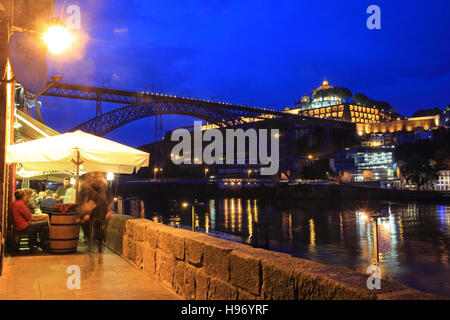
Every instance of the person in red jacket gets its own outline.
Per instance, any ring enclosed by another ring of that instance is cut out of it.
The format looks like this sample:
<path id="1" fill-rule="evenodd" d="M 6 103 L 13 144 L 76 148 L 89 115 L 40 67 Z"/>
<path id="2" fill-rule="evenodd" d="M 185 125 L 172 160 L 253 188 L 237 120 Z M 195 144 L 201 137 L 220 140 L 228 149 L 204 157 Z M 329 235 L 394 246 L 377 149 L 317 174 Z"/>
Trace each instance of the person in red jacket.
<path id="1" fill-rule="evenodd" d="M 29 210 L 27 204 L 30 196 L 31 195 L 22 190 L 17 190 L 14 194 L 16 200 L 11 205 L 11 211 L 13 215 L 14 225 L 17 233 L 22 234 L 31 234 L 31 247 L 33 251 L 36 244 L 36 236 L 38 232 L 40 234 L 41 244 L 42 249 L 46 251 L 48 247 L 48 238 L 49 230 L 47 221 L 33 222 L 31 220 L 32 216 Z"/>

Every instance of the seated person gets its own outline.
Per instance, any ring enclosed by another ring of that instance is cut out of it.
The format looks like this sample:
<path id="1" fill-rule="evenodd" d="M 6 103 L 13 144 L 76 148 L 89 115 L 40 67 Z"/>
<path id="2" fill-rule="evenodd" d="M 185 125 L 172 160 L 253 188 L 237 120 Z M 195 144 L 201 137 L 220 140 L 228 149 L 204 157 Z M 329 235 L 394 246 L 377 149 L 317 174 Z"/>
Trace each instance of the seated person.
<path id="1" fill-rule="evenodd" d="M 57 205 L 58 200 L 54 198 L 53 193 L 51 190 L 47 190 L 45 193 L 45 199 L 40 201 L 40 207 L 43 213 L 51 214 L 54 210 L 56 203 Z"/>
<path id="2" fill-rule="evenodd" d="M 48 249 L 49 229 L 48 222 L 44 221 L 38 222 L 31 222 L 31 218 L 32 216 L 26 204 L 29 200 L 30 194 L 22 190 L 17 190 L 14 194 L 16 200 L 11 204 L 11 209 L 13 216 L 14 224 L 16 232 L 20 234 L 31 234 L 31 248 L 33 252 L 36 245 L 36 238 L 38 232 L 40 235 L 41 242 L 40 244 L 42 249 L 45 251 Z"/>
<path id="3" fill-rule="evenodd" d="M 27 206 L 31 213 L 32 214 L 34 214 L 36 207 L 37 209 L 37 204 L 35 198 L 35 193 L 36 193 L 34 189 L 27 188 L 23 188 L 25 189 L 21 189 L 26 193 L 28 199 L 29 200 L 25 202 Z"/>
<path id="4" fill-rule="evenodd" d="M 37 199 L 36 197 L 36 202 L 39 208 L 40 208 L 40 204 L 41 200 L 44 200 L 45 198 L 45 193 L 46 192 L 42 191 L 40 192 L 39 193 Z"/>

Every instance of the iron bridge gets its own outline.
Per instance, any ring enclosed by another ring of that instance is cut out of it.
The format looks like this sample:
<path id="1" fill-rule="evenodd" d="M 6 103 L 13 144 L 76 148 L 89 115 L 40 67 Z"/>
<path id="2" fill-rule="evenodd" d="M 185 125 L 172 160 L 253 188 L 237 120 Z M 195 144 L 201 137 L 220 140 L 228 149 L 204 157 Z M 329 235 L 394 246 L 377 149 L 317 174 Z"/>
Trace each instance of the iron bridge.
<path id="1" fill-rule="evenodd" d="M 54 97 L 97 101 L 96 117 L 77 126 L 70 131 L 81 130 L 99 136 L 103 136 L 118 128 L 135 121 L 148 117 L 174 114 L 190 116 L 204 120 L 209 123 L 220 127 L 237 126 L 264 119 L 276 119 L 289 122 L 301 120 L 307 120 L 317 125 L 328 126 L 335 121 L 306 117 L 272 109 L 257 108 L 250 106 L 190 98 L 156 93 L 136 92 L 58 83 L 42 95 Z M 102 102 L 124 104 L 125 106 L 106 113 L 102 112 Z"/>

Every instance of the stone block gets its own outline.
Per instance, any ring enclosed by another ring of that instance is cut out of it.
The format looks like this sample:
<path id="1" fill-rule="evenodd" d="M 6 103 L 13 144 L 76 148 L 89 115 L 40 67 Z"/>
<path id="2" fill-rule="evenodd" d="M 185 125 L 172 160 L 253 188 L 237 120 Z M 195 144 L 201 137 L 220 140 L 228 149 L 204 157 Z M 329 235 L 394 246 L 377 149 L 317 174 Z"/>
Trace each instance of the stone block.
<path id="1" fill-rule="evenodd" d="M 156 223 L 150 223 L 147 227 L 145 231 L 145 235 L 144 240 L 149 246 L 155 249 L 157 248 L 159 233 L 160 228 L 158 227 Z"/>
<path id="2" fill-rule="evenodd" d="M 205 273 L 204 274 L 200 268 L 196 273 L 196 300 L 207 300 L 208 298 L 208 294 L 210 283 L 210 279 Z"/>
<path id="3" fill-rule="evenodd" d="M 184 277 L 184 283 L 183 287 L 182 296 L 186 299 L 191 300 L 195 300 L 196 298 L 196 276 L 197 272 L 196 268 L 186 265 Z"/>
<path id="4" fill-rule="evenodd" d="M 134 261 L 135 253 L 135 243 L 131 236 L 129 235 L 124 235 L 123 240 L 123 251 L 122 255 L 127 259 L 131 261 Z"/>
<path id="5" fill-rule="evenodd" d="M 256 300 L 260 297 L 247 292 L 247 291 L 240 289 L 238 289 L 238 295 L 237 300 L 248 300 L 246 301 L 252 300 Z"/>
<path id="6" fill-rule="evenodd" d="M 232 286 L 228 283 L 219 279 L 215 278 L 211 278 L 210 285 L 208 293 L 208 300 L 236 300 L 237 298 L 237 289 Z"/>
<path id="7" fill-rule="evenodd" d="M 185 240 L 184 238 L 177 235 L 175 231 L 174 233 L 173 231 L 170 243 L 171 251 L 176 259 L 184 261 L 185 259 Z"/>
<path id="8" fill-rule="evenodd" d="M 184 262 L 182 261 L 177 261 L 175 265 L 174 275 L 173 280 L 173 288 L 177 294 L 182 295 L 184 284 L 184 277 L 186 268 Z"/>
<path id="9" fill-rule="evenodd" d="M 190 238 L 186 238 L 185 240 L 186 254 L 186 261 L 188 262 L 192 265 L 197 267 L 201 267 L 203 263 L 204 249 L 204 242 L 198 241 L 200 240 Z"/>
<path id="10" fill-rule="evenodd" d="M 143 264 L 143 270 L 148 274 L 153 277 L 155 275 L 156 265 L 156 249 L 152 247 L 145 243 L 144 245 Z"/>
<path id="11" fill-rule="evenodd" d="M 172 288 L 175 268 L 176 262 L 172 254 L 168 254 L 160 249 L 156 249 L 156 274 L 161 283 L 167 286 Z"/>
<path id="12" fill-rule="evenodd" d="M 134 258 L 134 264 L 140 269 L 142 269 L 143 264 L 144 248 L 145 244 L 143 242 L 135 241 L 134 242 L 135 251 Z"/>
<path id="13" fill-rule="evenodd" d="M 123 243 L 123 237 L 124 235 L 116 230 L 109 229 L 105 234 L 105 242 L 108 247 L 119 254 L 122 255 L 123 251 L 122 249 Z"/>
<path id="14" fill-rule="evenodd" d="M 204 264 L 205 272 L 209 275 L 220 279 L 224 281 L 229 281 L 229 273 L 230 269 L 229 254 L 232 250 L 229 248 L 215 245 L 216 244 L 205 243 L 204 250 Z"/>
<path id="15" fill-rule="evenodd" d="M 246 290 L 252 294 L 256 295 L 260 295 L 261 291 L 261 260 L 246 254 L 239 251 L 234 250 L 229 254 L 230 260 L 230 280 L 232 284 Z"/>
<path id="16" fill-rule="evenodd" d="M 295 293 L 295 281 L 294 272 L 292 268 L 285 266 L 274 261 L 261 260 L 262 268 L 262 298 L 265 300 L 293 300 L 296 298 Z"/>
<path id="17" fill-rule="evenodd" d="M 147 227 L 150 222 L 147 220 L 142 221 L 141 219 L 138 219 L 136 224 L 134 226 L 134 232 L 133 237 L 135 241 L 144 241 L 146 231 Z"/>
<path id="18" fill-rule="evenodd" d="M 172 254 L 171 249 L 171 241 L 172 237 L 171 233 L 167 230 L 165 230 L 161 229 L 158 234 L 158 243 L 157 247 L 163 251 L 169 254 L 169 253 Z"/>

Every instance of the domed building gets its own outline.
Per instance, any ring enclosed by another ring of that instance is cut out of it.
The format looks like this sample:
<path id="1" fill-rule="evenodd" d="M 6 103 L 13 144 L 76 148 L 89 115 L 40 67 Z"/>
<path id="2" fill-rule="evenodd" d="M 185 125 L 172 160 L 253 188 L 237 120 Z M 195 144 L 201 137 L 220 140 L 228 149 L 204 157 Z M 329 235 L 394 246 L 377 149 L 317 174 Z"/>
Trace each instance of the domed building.
<path id="1" fill-rule="evenodd" d="M 349 103 L 345 100 L 351 97 L 351 91 L 345 88 L 339 88 L 331 86 L 327 80 L 325 79 L 320 87 L 313 89 L 310 96 L 304 95 L 299 102 L 295 103 L 295 107 L 291 109 L 288 108 L 284 111 L 294 114 L 300 114 L 304 116 L 335 120 L 355 123 L 370 124 L 391 121 L 398 115 L 380 109 L 372 105 L 365 106 L 354 103 Z"/>
<path id="2" fill-rule="evenodd" d="M 330 89 L 331 89 L 335 88 L 333 86 L 329 85 L 329 82 L 325 79 L 320 87 L 312 91 L 312 100 L 309 106 L 309 109 L 315 109 L 315 108 L 331 106 L 340 104 L 342 103 L 342 99 L 336 95 L 332 93 Z"/>

